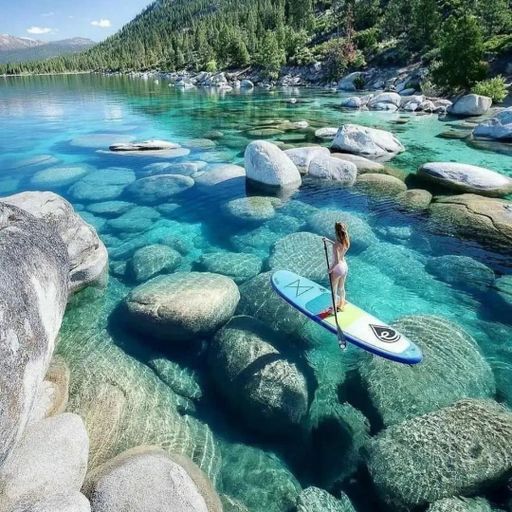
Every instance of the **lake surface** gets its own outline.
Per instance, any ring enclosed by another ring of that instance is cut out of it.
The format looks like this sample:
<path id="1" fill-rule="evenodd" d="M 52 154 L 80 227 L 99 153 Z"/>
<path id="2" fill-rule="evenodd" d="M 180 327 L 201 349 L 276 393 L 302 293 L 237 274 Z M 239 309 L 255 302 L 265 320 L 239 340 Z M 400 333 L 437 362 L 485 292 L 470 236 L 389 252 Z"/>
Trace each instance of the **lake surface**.
<path id="1" fill-rule="evenodd" d="M 512 358 L 510 317 L 488 283 L 476 286 L 472 282 L 447 282 L 426 271 L 429 259 L 445 255 L 467 255 L 491 268 L 497 277 L 512 272 L 512 261 L 473 243 L 437 235 L 429 230 L 424 217 L 402 214 L 390 200 L 373 199 L 350 189 L 306 178 L 300 190 L 282 201 L 273 218 L 247 222 L 227 213 L 224 204 L 248 193 L 239 181 L 211 189 L 194 187 L 170 200 L 137 205 L 117 184 L 99 177 L 79 193 L 73 182 L 102 169 L 123 168 L 110 171 L 118 176 L 146 176 L 150 165 L 169 160 L 102 153 L 113 142 L 154 138 L 174 141 L 191 148 L 190 154 L 172 159 L 172 163 L 200 162 L 205 173 L 227 163 L 242 164 L 245 144 L 258 137 L 247 132 L 305 119 L 314 128 L 350 122 L 392 130 L 407 149 L 391 165 L 408 174 L 427 161 L 459 161 L 487 167 L 512 176 L 511 156 L 471 148 L 465 141 L 437 137 L 451 128 L 464 128 L 463 121 L 440 122 L 436 115 L 339 111 L 340 94 L 317 89 L 293 89 L 220 94 L 209 91 L 178 91 L 161 81 L 82 75 L 0 79 L 0 196 L 37 188 L 33 176 L 48 167 L 82 167 L 81 175 L 48 186 L 69 200 L 89 224 L 94 225 L 109 251 L 111 275 L 106 292 L 87 290 L 73 299 L 65 318 L 58 350 L 68 360 L 72 374 L 70 409 L 79 412 L 96 433 L 94 462 L 102 462 L 123 449 L 140 444 L 158 444 L 190 456 L 209 474 L 219 490 L 258 512 L 288 510 L 299 486 L 318 485 L 347 493 L 359 511 L 379 510 L 379 501 L 363 466 L 348 461 L 329 487 L 329 463 L 327 441 L 306 447 L 298 437 L 271 438 L 254 430 L 216 391 L 210 380 L 204 339 L 188 347 L 166 347 L 132 331 L 120 307 L 122 298 L 136 285 L 122 274 L 135 249 L 166 240 L 183 255 L 177 271 L 195 270 L 202 254 L 231 251 L 254 254 L 262 260 L 262 271 L 268 271 L 268 258 L 276 241 L 291 233 L 306 231 L 308 217 L 323 210 L 343 210 L 364 221 L 372 241 L 369 249 L 349 252 L 348 299 L 385 321 L 392 322 L 405 315 L 438 315 L 461 326 L 475 339 L 495 374 L 499 399 L 512 407 Z M 315 330 L 307 347 L 289 341 L 314 391 L 315 383 L 331 382 L 335 388 L 344 383 L 344 398 L 356 406 L 363 391 L 348 378 L 366 356 L 353 348 L 341 353 L 333 337 Z M 310 130 L 292 130 L 269 137 L 297 147 L 315 140 Z M 104 211 L 93 205 L 109 200 L 125 200 L 130 203 L 123 212 Z M 120 216 L 141 205 L 145 208 L 123 222 L 115 222 Z M 276 318 L 269 318 L 269 325 L 275 328 Z M 214 139 L 215 144 L 195 139 Z M 372 422 L 372 434 L 379 428 Z"/>

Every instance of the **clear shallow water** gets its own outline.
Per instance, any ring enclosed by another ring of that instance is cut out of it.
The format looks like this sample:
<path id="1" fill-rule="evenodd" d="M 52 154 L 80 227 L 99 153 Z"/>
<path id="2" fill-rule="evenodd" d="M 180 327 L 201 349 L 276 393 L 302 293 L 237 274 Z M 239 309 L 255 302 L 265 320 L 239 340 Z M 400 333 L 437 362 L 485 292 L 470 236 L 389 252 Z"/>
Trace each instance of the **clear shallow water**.
<path id="1" fill-rule="evenodd" d="M 373 200 L 354 191 L 306 179 L 299 192 L 287 199 L 271 221 L 247 224 L 224 214 L 223 204 L 247 193 L 240 181 L 210 191 L 192 189 L 169 200 L 151 205 L 152 212 L 139 210 L 134 221 L 119 227 L 112 215 L 93 214 L 91 204 L 107 199 L 135 201 L 122 193 L 117 198 L 103 182 L 78 198 L 71 181 L 50 188 L 67 198 L 98 231 L 110 252 L 112 274 L 106 294 L 97 298 L 92 290 L 78 296 L 66 315 L 59 350 L 71 364 L 73 379 L 71 406 L 94 425 L 103 414 L 107 425 L 129 425 L 125 433 L 109 427 L 101 435 L 114 440 L 116 448 L 97 455 L 97 463 L 123 448 L 144 443 L 156 443 L 193 455 L 222 491 L 243 501 L 253 510 L 287 510 L 297 485 L 317 484 L 330 470 L 315 466 L 315 456 L 323 447 L 296 448 L 297 439 L 273 441 L 253 432 L 211 388 L 202 347 L 183 349 L 156 347 L 149 339 L 131 332 L 117 306 L 134 284 L 119 275 L 135 248 L 171 237 L 183 245 L 183 258 L 178 270 L 192 270 L 202 254 L 217 251 L 247 252 L 262 257 L 264 271 L 275 241 L 294 231 L 304 231 L 308 216 L 322 209 L 339 209 L 361 218 L 373 231 L 371 250 L 349 254 L 348 298 L 389 323 L 405 315 L 440 315 L 464 327 L 478 343 L 495 372 L 499 397 L 511 404 L 512 356 L 510 319 L 490 288 L 471 288 L 447 284 L 427 272 L 425 266 L 431 257 L 452 254 L 470 256 L 492 268 L 497 275 L 512 273 L 511 261 L 474 244 L 432 234 L 426 228 L 425 219 L 398 212 L 390 202 Z M 113 142 L 129 139 L 161 138 L 196 147 L 189 140 L 212 136 L 212 130 L 224 133 L 213 148 L 192 147 L 191 153 L 172 162 L 206 161 L 206 172 L 223 163 L 242 163 L 249 130 L 288 121 L 307 120 L 313 128 L 353 122 L 387 129 L 396 133 L 408 150 L 392 161 L 392 166 L 411 173 L 424 161 L 451 160 L 481 165 L 512 175 L 512 159 L 506 155 L 476 150 L 460 140 L 447 140 L 436 136 L 452 127 L 432 116 L 361 112 L 340 112 L 338 94 L 314 89 L 220 94 L 203 91 L 175 91 L 164 83 L 87 75 L 64 77 L 41 77 L 0 80 L 0 195 L 36 189 L 31 178 L 44 168 L 81 165 L 89 175 L 99 169 L 123 168 L 129 171 L 110 171 L 143 177 L 146 166 L 163 160 L 157 158 L 115 155 L 99 152 Z M 342 383 L 345 376 L 363 357 L 356 349 L 340 354 L 332 337 L 312 332 L 313 348 L 297 350 L 298 357 L 308 360 L 312 381 Z M 361 511 L 377 508 L 364 471 L 351 471 L 347 460 L 346 479 L 335 488 L 346 490 Z M 271 137 L 298 145 L 314 141 L 310 132 L 292 131 Z M 103 397 L 108 402 L 104 409 L 92 407 Z M 297 104 L 287 103 L 291 95 L 300 99 Z M 130 407 L 124 411 L 122 394 Z"/>

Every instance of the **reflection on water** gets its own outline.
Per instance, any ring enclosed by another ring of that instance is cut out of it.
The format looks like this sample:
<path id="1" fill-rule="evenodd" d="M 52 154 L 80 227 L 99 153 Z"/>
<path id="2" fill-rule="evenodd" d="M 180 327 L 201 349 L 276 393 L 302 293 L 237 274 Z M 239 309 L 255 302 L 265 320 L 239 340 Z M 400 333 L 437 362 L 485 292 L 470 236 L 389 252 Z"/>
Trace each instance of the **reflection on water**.
<path id="1" fill-rule="evenodd" d="M 405 315 L 438 315 L 463 327 L 477 342 L 494 371 L 498 398 L 512 406 L 512 361 L 510 320 L 502 302 L 492 288 L 494 277 L 511 272 L 510 260 L 475 245 L 428 232 L 424 218 L 400 213 L 390 201 L 371 199 L 354 191 L 308 179 L 293 196 L 272 204 L 260 199 L 247 204 L 231 200 L 248 195 L 244 179 L 236 177 L 216 185 L 200 182 L 173 195 L 158 186 L 133 194 L 133 180 L 163 172 L 197 176 L 220 169 L 223 164 L 241 163 L 247 142 L 262 135 L 291 147 L 315 142 L 313 129 L 353 122 L 393 130 L 408 149 L 391 163 L 395 168 L 409 173 L 428 160 L 452 160 L 481 165 L 512 175 L 510 156 L 471 148 L 463 141 L 436 137 L 450 128 L 435 116 L 338 111 L 339 94 L 315 89 L 219 94 L 209 91 L 177 91 L 165 83 L 75 74 L 71 76 L 0 79 L 0 194 L 40 188 L 43 170 L 56 166 L 44 185 L 70 200 L 88 223 L 94 224 L 110 253 L 111 280 L 105 295 L 90 289 L 76 297 L 66 316 L 58 350 L 67 358 L 73 372 L 70 408 L 82 414 L 90 429 L 94 451 L 91 464 L 99 464 L 124 449 L 139 444 L 157 444 L 192 457 L 216 483 L 217 489 L 257 511 L 285 511 L 293 505 L 299 488 L 314 485 L 350 494 L 358 510 L 373 510 L 379 506 L 361 457 L 361 449 L 383 422 L 369 406 L 366 388 L 352 374 L 366 356 L 353 349 L 340 354 L 334 338 L 297 318 L 266 289 L 268 262 L 274 243 L 290 233 L 319 230 L 333 209 L 351 217 L 355 242 L 349 256 L 348 296 L 356 303 L 389 323 Z M 135 283 L 129 269 L 135 250 L 154 244 L 172 247 L 173 264 L 161 270 L 171 272 L 225 268 L 238 282 L 243 296 L 238 310 L 288 334 L 288 346 L 282 349 L 304 376 L 309 414 L 298 431 L 276 439 L 247 422 L 247 414 L 226 402 L 217 376 L 213 385 L 206 347 L 211 340 L 199 340 L 187 347 L 153 343 L 147 336 L 131 332 L 119 304 Z M 101 153 L 112 143 L 152 138 L 171 140 L 191 149 L 189 154 L 172 160 Z M 487 270 L 455 279 L 432 270 L 433 257 L 462 254 L 488 266 Z M 299 242 L 290 256 L 313 262 L 316 249 Z M 286 121 L 308 120 L 310 129 L 288 130 Z M 202 258 L 208 253 L 221 253 L 216 258 Z M 294 104 L 287 102 L 292 95 L 300 100 Z M 334 418 L 343 417 L 343 429 Z"/>

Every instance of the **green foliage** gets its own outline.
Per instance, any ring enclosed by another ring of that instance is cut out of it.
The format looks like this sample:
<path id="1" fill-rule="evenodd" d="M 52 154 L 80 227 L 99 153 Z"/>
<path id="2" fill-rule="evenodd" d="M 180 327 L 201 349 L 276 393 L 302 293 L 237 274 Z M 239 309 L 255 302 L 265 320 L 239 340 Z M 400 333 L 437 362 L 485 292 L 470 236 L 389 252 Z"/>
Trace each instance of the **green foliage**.
<path id="1" fill-rule="evenodd" d="M 476 94 L 491 97 L 494 103 L 499 103 L 503 101 L 506 97 L 508 93 L 505 80 L 502 76 L 499 75 L 493 78 L 478 82 L 472 87 L 472 92 Z"/>
<path id="2" fill-rule="evenodd" d="M 211 60 L 207 62 L 205 66 L 205 71 L 210 72 L 216 72 L 218 68 L 217 64 L 215 60 Z"/>
<path id="3" fill-rule="evenodd" d="M 274 32 L 270 31 L 267 31 L 264 36 L 257 55 L 255 63 L 260 67 L 268 78 L 277 79 L 281 67 L 285 62 L 285 55 L 283 50 L 279 46 L 277 38 Z"/>
<path id="4" fill-rule="evenodd" d="M 354 87 L 355 85 L 356 90 L 362 90 L 364 87 L 366 83 L 366 82 L 363 76 L 362 75 L 358 75 L 353 81 Z"/>
<path id="5" fill-rule="evenodd" d="M 366 54 L 368 54 L 376 50 L 378 43 L 380 34 L 377 27 L 373 27 L 361 31 L 356 33 L 354 37 L 354 41 L 358 48 Z"/>
<path id="6" fill-rule="evenodd" d="M 456 90 L 468 88 L 486 76 L 486 65 L 483 60 L 484 50 L 482 31 L 478 20 L 474 15 L 465 13 L 459 16 L 452 15 L 443 25 L 440 46 L 440 61 L 433 71 L 433 76 L 437 84 Z"/>

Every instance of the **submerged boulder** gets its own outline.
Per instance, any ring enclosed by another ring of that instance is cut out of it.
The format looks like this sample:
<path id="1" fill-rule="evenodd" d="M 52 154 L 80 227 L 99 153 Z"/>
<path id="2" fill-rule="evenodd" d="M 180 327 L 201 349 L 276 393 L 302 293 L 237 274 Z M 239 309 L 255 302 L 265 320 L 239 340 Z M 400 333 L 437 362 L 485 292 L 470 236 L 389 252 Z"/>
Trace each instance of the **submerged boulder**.
<path id="1" fill-rule="evenodd" d="M 71 292 L 75 292 L 91 284 L 101 282 L 104 278 L 108 262 L 108 253 L 103 243 L 99 238 L 94 228 L 82 220 L 80 216 L 76 214 L 71 204 L 60 196 L 51 192 L 25 192 L 1 199 L 6 203 L 19 207 L 45 222 L 58 233 L 66 246 L 70 262 L 69 267 L 69 284 Z"/>
<path id="2" fill-rule="evenodd" d="M 199 270 L 221 274 L 229 277 L 235 281 L 235 283 L 240 284 L 257 275 L 261 270 L 263 263 L 262 259 L 256 255 L 248 253 L 230 252 L 215 252 L 213 253 L 206 253 L 202 255 L 197 265 Z"/>
<path id="3" fill-rule="evenodd" d="M 319 139 L 327 141 L 329 140 L 333 140 L 336 136 L 338 129 L 334 127 L 322 127 L 324 128 L 320 128 L 315 131 L 315 137 Z"/>
<path id="4" fill-rule="evenodd" d="M 420 189 L 411 189 L 401 192 L 396 196 L 396 200 L 400 208 L 406 211 L 415 212 L 422 212 L 426 210 L 430 204 L 432 200 L 432 194 L 426 190 Z"/>
<path id="5" fill-rule="evenodd" d="M 13 452 L 12 456 L 0 469 L 0 509 L 8 510 L 21 500 L 28 500 L 32 502 L 46 497 L 80 490 L 86 474 L 89 442 L 84 423 L 79 416 L 69 413 L 66 413 L 42 420 L 27 428 L 21 440 Z"/>
<path id="6" fill-rule="evenodd" d="M 358 176 L 356 184 L 357 188 L 370 195 L 377 198 L 384 197 L 395 197 L 407 190 L 407 187 L 403 181 L 393 176 L 385 174 L 370 173 L 366 173 Z"/>
<path id="7" fill-rule="evenodd" d="M 274 144 L 266 141 L 254 141 L 249 144 L 245 151 L 245 164 L 246 176 L 250 181 L 261 185 L 278 188 L 293 188 L 301 185 L 301 177 L 297 168 L 290 158 Z"/>
<path id="8" fill-rule="evenodd" d="M 208 478 L 190 459 L 181 455 L 169 455 L 158 447 L 150 446 L 140 446 L 126 451 L 100 466 L 88 475 L 83 492 L 89 497 L 93 512 L 110 512 L 114 510 L 122 510 L 128 512 L 158 512 L 166 510 L 178 510 L 182 512 L 222 512 L 222 506 L 220 500 Z"/>
<path id="9" fill-rule="evenodd" d="M 0 202 L 0 319 L 0 390 L 0 467 L 5 462 L 26 426 L 49 364 L 68 299 L 69 265 L 68 250 L 55 230 L 29 213 L 12 205 Z"/>
<path id="10" fill-rule="evenodd" d="M 486 265 L 468 256 L 458 255 L 444 255 L 446 256 L 434 257 L 429 259 L 426 265 L 426 270 L 440 280 L 464 289 L 475 290 L 485 290 L 491 286 L 495 279 L 494 271 Z"/>
<path id="11" fill-rule="evenodd" d="M 408 508 L 425 505 L 446 497 L 474 494 L 484 487 L 499 482 L 512 470 L 512 453 L 509 448 L 512 441 L 512 413 L 492 400 L 463 399 L 448 407 L 409 420 L 388 428 L 375 438 L 369 448 L 369 470 L 379 494 L 386 502 L 397 507 Z"/>
<path id="12" fill-rule="evenodd" d="M 91 512 L 90 504 L 86 497 L 78 491 L 68 492 L 38 499 L 33 500 L 27 499 L 17 503 L 9 512 Z"/>
<path id="13" fill-rule="evenodd" d="M 233 199 L 221 206 L 224 213 L 233 219 L 246 225 L 248 223 L 261 223 L 274 217 L 276 213 L 275 208 L 280 205 L 280 200 L 274 197 L 262 196 L 247 196 Z"/>
<path id="14" fill-rule="evenodd" d="M 338 131 L 332 144 L 332 148 L 349 153 L 356 154 L 378 159 L 388 159 L 399 153 L 403 152 L 405 149 L 398 139 L 392 134 L 386 131 L 362 126 L 354 124 L 344 124 Z"/>
<path id="15" fill-rule="evenodd" d="M 197 186 L 205 189 L 230 182 L 229 181 L 243 178 L 245 182 L 245 176 L 246 176 L 244 168 L 240 166 L 231 164 L 218 164 L 216 165 L 212 165 L 207 168 L 194 177 Z"/>
<path id="16" fill-rule="evenodd" d="M 512 250 L 512 208 L 509 201 L 485 197 L 473 194 L 463 194 L 454 196 L 437 197 L 429 206 L 430 222 L 433 229 L 444 234 L 450 234 L 465 238 L 469 238 L 502 251 L 508 252 Z"/>
<path id="17" fill-rule="evenodd" d="M 231 407 L 244 417 L 245 422 L 252 428 L 271 435 L 291 434 L 293 430 L 300 426 L 307 412 L 309 403 L 307 382 L 297 365 L 283 354 L 280 348 L 286 345 L 286 341 L 259 321 L 246 315 L 234 318 L 218 332 L 209 349 L 209 367 L 218 390 L 229 402 Z"/>
<path id="18" fill-rule="evenodd" d="M 297 512 L 356 512 L 356 511 L 347 495 L 342 492 L 340 498 L 336 498 L 325 490 L 317 487 L 308 487 L 301 492 L 297 499 Z"/>
<path id="19" fill-rule="evenodd" d="M 110 151 L 116 152 L 147 151 L 155 151 L 175 149 L 180 147 L 180 145 L 169 141 L 159 140 L 154 139 L 138 142 L 132 142 L 113 144 L 109 147 Z"/>
<path id="20" fill-rule="evenodd" d="M 501 141 L 507 141 L 512 140 L 512 107 L 509 107 L 495 114 L 493 117 L 482 122 L 475 127 L 472 133 L 474 138 L 484 138 L 493 139 Z"/>
<path id="21" fill-rule="evenodd" d="M 87 167 L 81 166 L 70 166 L 66 167 L 52 167 L 38 172 L 31 178 L 30 182 L 31 186 L 45 190 L 68 186 L 84 176 L 88 171 Z"/>
<path id="22" fill-rule="evenodd" d="M 418 171 L 418 176 L 444 187 L 444 188 L 461 192 L 473 193 L 493 197 L 500 197 L 512 193 L 512 179 L 502 174 L 485 168 L 467 164 L 451 162 L 431 162 L 421 166 Z"/>
<path id="23" fill-rule="evenodd" d="M 462 116 L 476 116 L 484 114 L 489 110 L 492 104 L 492 99 L 489 97 L 476 94 L 468 94 L 461 97 L 448 108 L 448 112 L 453 115 Z"/>
<path id="24" fill-rule="evenodd" d="M 133 255 L 127 266 L 127 270 L 128 276 L 138 283 L 146 281 L 157 274 L 164 272 L 171 272 L 177 268 L 181 261 L 181 255 L 175 250 L 166 245 L 158 244 L 154 244 L 138 249 Z"/>
<path id="25" fill-rule="evenodd" d="M 449 498 L 444 498 L 435 502 L 428 507 L 427 512 L 492 512 L 494 510 L 486 499 L 482 498 L 470 498 L 453 497 Z"/>
<path id="26" fill-rule="evenodd" d="M 362 252 L 378 240 L 369 224 L 363 219 L 349 212 L 345 212 L 340 210 L 320 210 L 310 216 L 307 223 L 307 229 L 320 236 L 332 238 L 334 233 L 334 223 L 341 222 L 347 225 L 351 243 L 350 253 Z"/>
<path id="27" fill-rule="evenodd" d="M 228 277 L 213 273 L 183 272 L 165 276 L 159 276 L 135 288 L 128 296 L 125 301 L 130 321 L 140 331 L 166 341 L 184 341 L 202 337 L 213 333 L 232 317 L 240 297 L 237 285 Z"/>
<path id="28" fill-rule="evenodd" d="M 78 202 L 93 202 L 117 199 L 123 192 L 126 186 L 135 181 L 135 173 L 130 169 L 113 167 L 113 168 L 102 169 L 90 172 L 76 182 L 69 188 L 68 192 L 73 199 Z"/>
<path id="29" fill-rule="evenodd" d="M 491 368 L 481 353 L 475 340 L 461 328 L 446 320 L 431 316 L 410 316 L 401 319 L 393 324 L 397 330 L 421 348 L 424 358 L 422 363 L 414 367 L 393 363 L 381 358 L 372 358 L 360 365 L 360 373 L 374 408 L 379 414 L 385 426 L 400 423 L 406 420 L 441 408 L 465 397 L 484 398 L 495 396 L 495 381 Z"/>
<path id="30" fill-rule="evenodd" d="M 139 179 L 132 183 L 127 189 L 128 194 L 135 199 L 136 202 L 149 205 L 168 201 L 178 194 L 181 193 L 194 186 L 194 181 L 191 177 L 178 174 L 160 174 Z"/>
<path id="31" fill-rule="evenodd" d="M 338 158 L 345 161 L 355 164 L 356 168 L 359 173 L 372 172 L 379 172 L 385 169 L 384 165 L 380 163 L 366 158 L 361 156 L 348 153 L 333 153 L 330 155 L 334 158 Z"/>
<path id="32" fill-rule="evenodd" d="M 318 235 L 307 232 L 297 232 L 288 235 L 278 240 L 275 244 L 269 260 L 269 265 L 272 270 L 289 270 L 317 282 L 324 283 L 328 277 L 325 257 L 322 238 Z"/>

